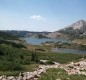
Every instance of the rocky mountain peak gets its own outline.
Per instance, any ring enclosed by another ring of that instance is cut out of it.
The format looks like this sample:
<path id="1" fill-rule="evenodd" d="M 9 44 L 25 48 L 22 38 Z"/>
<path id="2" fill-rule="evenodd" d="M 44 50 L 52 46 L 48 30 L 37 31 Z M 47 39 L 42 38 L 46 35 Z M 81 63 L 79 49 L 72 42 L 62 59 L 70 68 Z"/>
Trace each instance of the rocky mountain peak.
<path id="1" fill-rule="evenodd" d="M 76 30 L 76 29 L 80 29 L 79 30 L 85 27 L 86 27 L 86 21 L 84 20 L 80 20 L 76 22 L 69 26 L 70 27 L 71 27 Z"/>
<path id="2" fill-rule="evenodd" d="M 86 34 L 86 21 L 84 20 L 80 20 L 76 22 L 71 25 L 68 26 L 63 29 L 59 30 L 60 31 L 56 31 L 54 32 L 49 34 L 49 37 L 54 38 L 52 37 L 56 38 L 60 36 L 60 37 L 69 36 L 85 36 Z M 59 34 L 60 34 L 60 35 L 59 36 Z"/>

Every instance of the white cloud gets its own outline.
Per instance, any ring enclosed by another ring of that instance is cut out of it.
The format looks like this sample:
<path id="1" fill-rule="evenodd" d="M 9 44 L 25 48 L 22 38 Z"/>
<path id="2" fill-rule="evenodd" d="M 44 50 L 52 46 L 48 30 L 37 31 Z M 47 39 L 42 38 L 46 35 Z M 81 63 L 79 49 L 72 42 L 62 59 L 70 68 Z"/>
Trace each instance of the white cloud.
<path id="1" fill-rule="evenodd" d="M 30 19 L 35 20 L 40 20 L 38 21 L 42 20 L 45 20 L 42 16 L 38 15 L 34 15 L 30 16 Z"/>

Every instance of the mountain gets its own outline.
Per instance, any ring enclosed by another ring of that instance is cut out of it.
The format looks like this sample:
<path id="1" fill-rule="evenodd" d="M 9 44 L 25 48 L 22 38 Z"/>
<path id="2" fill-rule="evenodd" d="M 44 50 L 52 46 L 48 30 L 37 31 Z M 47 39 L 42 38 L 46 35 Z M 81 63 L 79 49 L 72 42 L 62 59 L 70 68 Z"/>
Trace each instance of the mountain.
<path id="1" fill-rule="evenodd" d="M 54 32 L 49 34 L 48 37 L 52 38 L 65 37 L 75 37 L 86 36 L 86 21 L 82 20 L 80 20 L 76 22 L 71 25 L 68 26 L 63 29 L 59 30 L 60 31 L 56 31 Z"/>
<path id="2" fill-rule="evenodd" d="M 38 32 L 28 31 L 24 31 L 12 30 L 1 30 L 1 32 L 4 32 L 15 36 L 22 37 L 32 37 L 41 38 L 45 38 L 47 34 L 48 36 L 48 34 L 52 32 L 44 32 L 46 31 L 42 32 Z"/>
<path id="3" fill-rule="evenodd" d="M 52 32 L 44 32 L 46 31 L 42 32 L 37 32 L 29 31 L 25 31 L 11 30 L 3 30 L 0 32 L 4 32 L 15 36 L 24 37 L 30 37 L 43 38 L 49 37 L 50 38 L 59 38 L 57 37 L 66 38 L 74 38 L 78 37 L 76 38 L 81 37 L 86 37 L 86 21 L 84 20 L 80 20 L 66 27 L 65 28 L 58 31 Z"/>

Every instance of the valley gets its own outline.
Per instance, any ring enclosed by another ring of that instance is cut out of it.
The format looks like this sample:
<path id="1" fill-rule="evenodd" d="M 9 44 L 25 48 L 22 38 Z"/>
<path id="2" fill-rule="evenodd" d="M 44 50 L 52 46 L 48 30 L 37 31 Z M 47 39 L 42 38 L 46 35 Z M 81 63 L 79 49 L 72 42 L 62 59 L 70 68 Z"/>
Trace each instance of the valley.
<path id="1" fill-rule="evenodd" d="M 0 80 L 86 80 L 86 0 L 0 0 Z"/>
<path id="2" fill-rule="evenodd" d="M 86 36 L 81 34 L 86 34 L 85 33 L 83 30 L 83 33 L 80 32 L 76 33 L 75 34 L 72 27 L 72 29 L 68 28 L 65 29 L 65 30 L 67 29 L 67 31 L 64 31 L 64 29 L 60 30 L 55 32 L 38 32 L 20 31 L 7 31 L 1 30 L 0 33 L 0 80 L 4 80 L 2 79 L 11 80 L 19 80 L 23 77 L 24 79 L 22 80 L 26 80 L 27 79 L 23 76 L 19 75 L 20 74 L 24 74 L 28 73 L 28 80 L 48 80 L 52 78 L 52 80 L 62 80 L 66 79 L 68 80 L 68 78 L 71 80 L 72 78 L 70 77 L 72 76 L 74 77 L 73 80 L 79 79 L 78 74 L 79 76 L 78 72 L 77 74 L 68 73 L 68 74 L 64 71 L 68 71 L 69 69 L 67 65 L 69 65 L 71 66 L 71 70 L 74 70 L 76 71 L 75 68 L 72 69 L 72 61 L 74 64 L 73 64 L 76 68 L 75 64 L 77 63 L 82 61 L 83 62 L 81 63 L 86 62 Z M 83 25 L 82 25 L 84 21 L 80 20 L 82 21 L 77 21 L 79 22 L 72 25 L 75 27 L 76 24 L 80 25 L 79 27 L 80 27 L 79 30 L 83 27 Z M 82 80 L 86 79 L 84 76 L 85 72 L 86 69 L 83 67 L 84 68 L 82 74 L 81 72 L 80 76 Z M 61 72 L 63 77 L 62 79 L 59 75 L 59 78 L 58 76 Z M 36 71 L 43 71 L 38 75 Z M 55 63 L 58 63 L 62 66 L 58 67 L 59 65 Z M 79 73 L 82 67 L 77 67 L 80 68 Z M 77 26 L 76 28 L 74 28 L 75 31 L 76 32 L 76 31 Z M 71 33 L 72 34 L 69 34 L 70 30 L 71 30 Z M 51 77 L 47 76 L 48 73 Z M 85 29 L 86 29 L 85 26 L 84 25 L 84 29 Z M 53 37 L 51 36 L 49 35 L 53 35 Z M 72 50 L 73 51 L 71 51 L 68 50 Z M 35 76 L 32 75 L 36 74 L 35 75 Z M 52 75 L 55 74 L 55 76 Z M 59 31 L 59 36 L 58 34 Z M 80 65 L 83 66 L 82 64 Z M 84 50 L 84 54 L 83 52 Z M 40 67 L 41 65 L 41 69 Z M 9 78 L 7 79 L 5 78 Z M 67 33 L 64 33 L 65 32 Z M 65 65 L 67 66 L 64 66 Z M 51 68 L 52 66 L 52 69 Z M 51 72 L 52 71 L 52 74 Z M 56 75 L 57 74 L 57 77 Z M 33 77 L 30 77 L 31 76 Z"/>

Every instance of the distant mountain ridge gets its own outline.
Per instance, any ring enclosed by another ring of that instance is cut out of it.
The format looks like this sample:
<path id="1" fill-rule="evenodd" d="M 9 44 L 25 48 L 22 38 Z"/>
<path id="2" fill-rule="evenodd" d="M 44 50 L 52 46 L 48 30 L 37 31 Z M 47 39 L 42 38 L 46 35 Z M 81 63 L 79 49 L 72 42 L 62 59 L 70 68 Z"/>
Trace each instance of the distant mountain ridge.
<path id="1" fill-rule="evenodd" d="M 47 35 L 52 32 L 45 32 L 47 31 L 42 32 L 38 32 L 30 31 L 24 31 L 12 30 L 1 30 L 1 32 L 4 32 L 15 36 L 22 37 L 32 37 L 36 38 L 34 37 L 39 38 L 43 38 L 48 37 L 45 35 Z"/>
<path id="2" fill-rule="evenodd" d="M 51 32 L 45 32 L 47 31 L 41 32 L 28 31 L 24 31 L 12 30 L 1 30 L 1 32 L 5 32 L 9 34 L 21 37 L 28 37 L 41 38 L 48 38 L 46 37 L 51 38 L 59 38 L 57 37 L 64 38 L 68 38 L 72 37 L 72 38 L 76 37 L 85 36 L 86 38 L 86 21 L 84 20 L 80 20 L 68 26 L 63 29 L 57 30 L 59 31 Z"/>
<path id="3" fill-rule="evenodd" d="M 86 21 L 84 20 L 80 20 L 76 22 L 71 25 L 68 26 L 63 29 L 59 30 L 60 31 L 56 31 L 54 32 L 49 34 L 48 37 L 52 38 L 65 37 L 70 37 L 74 36 L 72 37 L 77 36 L 86 36 Z"/>

